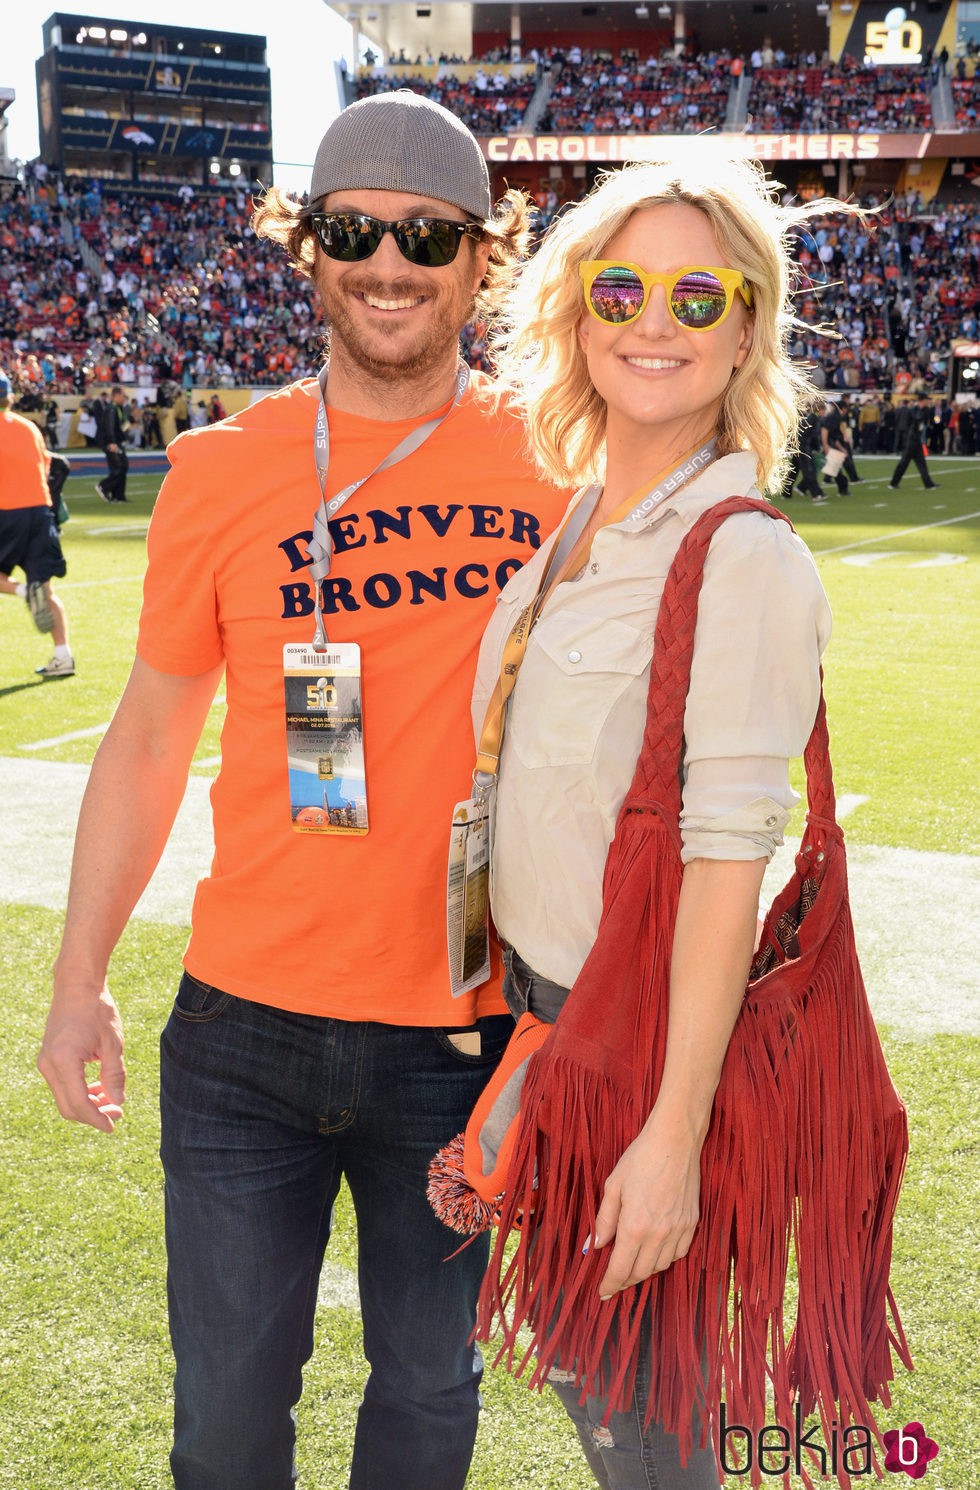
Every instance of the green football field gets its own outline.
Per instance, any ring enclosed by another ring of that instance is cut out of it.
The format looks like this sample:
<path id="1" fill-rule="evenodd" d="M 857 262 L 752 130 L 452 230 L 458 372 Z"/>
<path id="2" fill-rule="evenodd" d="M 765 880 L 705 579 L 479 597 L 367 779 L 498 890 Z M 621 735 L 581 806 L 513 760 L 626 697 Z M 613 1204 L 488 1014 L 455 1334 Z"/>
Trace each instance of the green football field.
<path id="1" fill-rule="evenodd" d="M 192 841 L 172 872 L 164 910 L 151 906 L 131 924 L 114 960 L 112 980 L 127 1026 L 130 1093 L 125 1120 L 111 1139 L 61 1123 L 33 1064 L 47 1002 L 49 968 L 57 943 L 73 817 L 84 775 L 127 676 L 135 640 L 147 524 L 161 477 L 131 475 L 126 509 L 103 505 L 86 479 L 72 478 L 65 492 L 73 515 L 62 536 L 70 572 L 58 586 L 68 608 L 77 677 L 44 684 L 33 676 L 51 648 L 33 629 L 24 602 L 0 595 L 0 791 L 4 822 L 0 875 L 0 984 L 4 1000 L 0 1223 L 0 1490 L 166 1490 L 171 1368 L 165 1324 L 161 1181 L 157 1161 L 156 1046 L 186 933 L 187 867 L 207 846 Z M 890 459 L 858 459 L 865 482 L 819 508 L 797 498 L 786 507 L 816 556 L 836 619 L 825 676 L 836 779 L 849 846 L 858 944 L 893 1075 L 910 1108 L 912 1150 L 897 1228 L 893 1282 L 917 1367 L 896 1380 L 893 1402 L 878 1413 L 883 1429 L 920 1420 L 941 1449 L 922 1483 L 930 1490 L 980 1490 L 971 1418 L 978 1397 L 976 1276 L 978 1028 L 976 953 L 978 866 L 977 741 L 980 736 L 977 620 L 980 598 L 980 462 L 934 460 L 935 492 L 907 474 L 899 493 L 887 491 Z M 339 1210 L 321 1288 L 318 1345 L 300 1411 L 300 1465 L 303 1490 L 341 1490 L 364 1367 L 360 1351 L 352 1218 L 346 1201 Z M 582 1490 L 593 1484 L 561 1412 L 500 1372 L 487 1372 L 483 1421 L 470 1483 L 477 1490 L 535 1487 Z M 222 710 L 220 693 L 196 755 L 191 790 L 199 809 L 216 766 Z"/>

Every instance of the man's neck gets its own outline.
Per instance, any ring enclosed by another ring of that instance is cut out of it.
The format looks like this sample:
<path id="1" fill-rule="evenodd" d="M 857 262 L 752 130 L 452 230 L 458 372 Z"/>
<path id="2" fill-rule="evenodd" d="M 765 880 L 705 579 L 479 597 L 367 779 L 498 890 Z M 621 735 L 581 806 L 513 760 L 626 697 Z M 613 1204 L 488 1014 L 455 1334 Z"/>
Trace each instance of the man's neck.
<path id="1" fill-rule="evenodd" d="M 453 349 L 437 362 L 422 370 L 378 372 L 352 362 L 341 347 L 330 354 L 326 402 L 331 408 L 374 420 L 391 421 L 421 417 L 449 402 L 455 394 L 459 352 Z"/>

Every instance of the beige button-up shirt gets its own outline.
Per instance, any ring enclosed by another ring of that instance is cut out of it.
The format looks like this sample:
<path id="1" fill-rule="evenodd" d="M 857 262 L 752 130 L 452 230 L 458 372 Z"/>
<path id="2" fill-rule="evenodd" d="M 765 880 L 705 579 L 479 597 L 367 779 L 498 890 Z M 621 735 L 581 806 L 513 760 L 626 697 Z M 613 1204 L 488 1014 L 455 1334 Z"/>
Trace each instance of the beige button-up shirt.
<path id="1" fill-rule="evenodd" d="M 755 457 L 746 453 L 722 457 L 647 518 L 600 528 L 583 571 L 555 588 L 531 632 L 517 683 L 509 703 L 497 794 L 492 889 L 493 918 L 500 933 L 540 975 L 571 987 L 593 945 L 599 924 L 603 866 L 642 742 L 656 619 L 666 577 L 680 541 L 703 511 L 734 493 L 755 496 Z M 819 663 L 832 628 L 829 607 L 810 552 L 788 526 L 757 513 L 730 517 L 714 536 L 705 566 L 684 728 L 682 831 L 684 860 L 770 858 L 798 797 L 789 786 L 788 763 L 805 749 L 819 700 Z M 501 591 L 481 649 L 472 705 L 477 740 L 500 668 L 501 650 L 521 611 L 535 596 L 553 544 L 547 542 Z"/>

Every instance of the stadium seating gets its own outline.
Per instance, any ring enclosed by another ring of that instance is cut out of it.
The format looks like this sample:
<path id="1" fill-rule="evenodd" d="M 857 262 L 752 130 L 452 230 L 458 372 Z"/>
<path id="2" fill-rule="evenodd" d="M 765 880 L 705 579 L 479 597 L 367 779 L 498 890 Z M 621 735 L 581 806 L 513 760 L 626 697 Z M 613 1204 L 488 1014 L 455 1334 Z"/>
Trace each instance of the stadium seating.
<path id="1" fill-rule="evenodd" d="M 749 125 L 754 132 L 795 130 L 820 131 L 916 131 L 932 127 L 929 70 L 923 66 L 866 67 L 853 58 L 845 57 L 840 64 L 813 64 L 804 59 L 793 65 L 757 69 L 753 72 L 748 103 Z"/>
<path id="2" fill-rule="evenodd" d="M 309 286 L 291 273 L 279 252 L 253 238 L 248 225 L 252 201 L 245 192 L 201 195 L 139 195 L 106 189 L 96 194 L 85 184 L 50 177 L 41 187 L 0 186 L 0 360 L 26 369 L 35 354 L 46 390 L 64 393 L 121 380 L 151 386 L 163 377 L 212 386 L 279 384 L 314 363 L 322 337 Z"/>
<path id="3" fill-rule="evenodd" d="M 0 182 L 0 360 L 22 390 L 81 394 L 116 381 L 149 389 L 162 380 L 209 388 L 280 384 L 315 367 L 323 340 L 311 284 L 290 271 L 280 251 L 254 239 L 249 226 L 252 198 L 242 189 L 130 189 L 41 173 L 24 184 Z M 951 336 L 976 337 L 980 318 L 980 207 L 965 204 L 931 210 L 909 193 L 872 217 L 873 232 L 832 218 L 816 220 L 797 242 L 802 279 L 792 353 L 813 364 L 828 389 L 859 392 L 902 386 L 941 388 L 945 382 L 944 356 Z M 408 85 L 448 106 L 480 133 L 519 132 L 534 101 L 536 132 L 690 132 L 723 125 L 741 78 L 742 61 L 723 51 L 692 58 L 581 51 L 546 50 L 516 69 L 496 53 L 475 61 L 420 59 L 357 75 L 359 95 Z M 850 60 L 833 67 L 810 54 L 794 60 L 772 53 L 751 58 L 747 117 L 734 125 L 753 130 L 906 130 L 931 124 L 929 75 L 923 68 L 895 67 L 879 73 Z M 973 128 L 980 87 L 961 70 L 950 81 L 960 127 Z M 561 182 L 555 179 L 535 193 L 537 230 L 543 231 L 561 205 Z M 488 366 L 486 325 L 467 327 L 463 352 L 475 367 Z M 837 328 L 837 341 L 818 334 L 823 322 Z"/>
<path id="4" fill-rule="evenodd" d="M 642 60 L 635 51 L 605 56 L 584 52 L 581 62 L 568 59 L 560 60 L 541 126 L 558 133 L 694 133 L 717 128 L 724 122 L 731 85 L 730 56 L 726 51 L 689 58 L 677 58 L 671 51 Z"/>

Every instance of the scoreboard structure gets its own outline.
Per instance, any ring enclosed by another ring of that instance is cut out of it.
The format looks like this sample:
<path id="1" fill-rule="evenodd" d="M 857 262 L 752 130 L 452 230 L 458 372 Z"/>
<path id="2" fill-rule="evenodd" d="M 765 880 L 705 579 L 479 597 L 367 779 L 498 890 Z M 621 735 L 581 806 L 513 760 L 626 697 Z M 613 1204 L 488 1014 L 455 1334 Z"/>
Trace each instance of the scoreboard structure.
<path id="1" fill-rule="evenodd" d="M 272 180 L 271 85 L 264 36 L 54 13 L 43 26 L 44 50 L 36 65 L 41 160 L 63 173 L 115 181 L 198 185 L 239 180 L 244 184 Z"/>
<path id="2" fill-rule="evenodd" d="M 15 169 L 8 152 L 6 135 L 7 127 L 6 110 L 15 100 L 16 95 L 13 89 L 0 86 L 0 179 L 14 176 Z"/>

